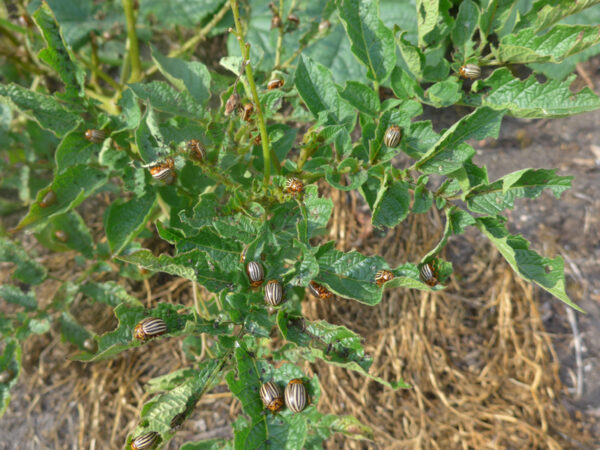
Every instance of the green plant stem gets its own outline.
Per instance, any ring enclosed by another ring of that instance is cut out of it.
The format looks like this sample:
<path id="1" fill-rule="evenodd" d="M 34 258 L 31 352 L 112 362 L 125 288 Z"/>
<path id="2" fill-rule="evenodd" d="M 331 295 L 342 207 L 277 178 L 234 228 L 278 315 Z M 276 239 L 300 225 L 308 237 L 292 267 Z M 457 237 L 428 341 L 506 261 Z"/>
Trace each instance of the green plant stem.
<path id="1" fill-rule="evenodd" d="M 250 46 L 244 42 L 244 35 L 240 20 L 237 0 L 230 0 L 231 9 L 233 13 L 237 36 L 240 46 L 242 57 L 244 61 L 246 76 L 254 104 L 260 132 L 263 152 L 263 166 L 264 182 L 267 186 L 270 182 L 271 163 L 272 157 L 269 147 L 269 141 L 263 114 L 254 79 L 252 69 L 249 63 Z M 275 157 L 273 160 L 277 172 L 279 172 L 279 164 Z"/>
<path id="2" fill-rule="evenodd" d="M 114 81 L 114 79 L 107 74 L 92 62 L 89 61 L 84 57 L 80 55 L 79 58 L 88 69 L 94 74 L 99 77 L 116 90 L 115 91 L 119 92 L 123 90 L 123 86 Z"/>
<path id="3" fill-rule="evenodd" d="M 118 115 L 120 112 L 119 108 L 116 105 L 113 99 L 106 96 L 100 93 L 93 91 L 90 88 L 85 90 L 86 95 L 99 101 L 100 101 L 104 110 L 113 115 Z"/>
<path id="4" fill-rule="evenodd" d="M 97 46 L 96 37 L 94 32 L 90 32 L 91 56 L 91 62 L 92 66 L 97 68 L 100 66 L 98 58 Z M 101 90 L 97 80 L 98 74 L 92 70 L 92 74 L 90 78 L 90 84 L 97 88 L 99 90 Z"/>
<path id="5" fill-rule="evenodd" d="M 276 47 L 275 63 L 275 67 L 279 66 L 281 58 L 281 52 L 282 48 L 284 31 L 283 28 L 283 24 L 281 21 L 278 31 L 278 35 Z M 279 9 L 278 13 L 280 17 L 282 13 L 284 5 L 284 0 L 279 0 Z"/>
<path id="6" fill-rule="evenodd" d="M 129 59 L 131 66 L 131 71 L 129 81 L 131 83 L 138 82 L 141 78 L 141 64 L 139 50 L 138 39 L 136 31 L 136 20 L 133 5 L 133 0 L 122 0 L 126 18 L 128 39 L 129 43 Z"/>
<path id="7" fill-rule="evenodd" d="M 297 169 L 298 171 L 302 171 L 304 165 L 310 156 L 315 152 L 318 147 L 318 146 L 314 145 L 310 145 L 302 148 L 297 162 Z"/>
<path id="8" fill-rule="evenodd" d="M 201 42 L 205 40 L 208 34 L 222 19 L 230 9 L 230 6 L 226 1 L 221 8 L 204 27 L 199 30 L 200 31 L 187 41 L 179 48 L 170 52 L 167 57 L 173 58 L 177 57 L 196 47 Z M 144 78 L 151 75 L 157 71 L 159 68 L 155 65 L 144 72 L 143 76 Z"/>

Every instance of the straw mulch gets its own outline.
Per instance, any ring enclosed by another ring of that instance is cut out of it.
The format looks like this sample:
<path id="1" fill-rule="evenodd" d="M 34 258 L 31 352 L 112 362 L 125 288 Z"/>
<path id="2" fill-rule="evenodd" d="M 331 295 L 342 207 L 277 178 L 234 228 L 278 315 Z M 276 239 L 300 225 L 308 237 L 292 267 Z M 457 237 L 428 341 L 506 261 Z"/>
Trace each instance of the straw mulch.
<path id="1" fill-rule="evenodd" d="M 448 289 L 436 294 L 397 289 L 387 291 L 381 304 L 372 308 L 343 298 L 330 301 L 309 300 L 303 305 L 308 319 L 321 319 L 346 326 L 365 337 L 365 348 L 374 358 L 372 373 L 390 381 L 401 378 L 412 385 L 412 389 L 395 392 L 355 373 L 321 363 L 305 365 L 305 372 L 318 374 L 323 393 L 318 408 L 325 413 L 352 414 L 375 431 L 375 442 L 350 441 L 339 434 L 327 443 L 327 448 L 476 448 L 591 448 L 593 440 L 582 421 L 571 417 L 563 403 L 567 395 L 558 375 L 559 366 L 550 335 L 546 333 L 539 313 L 536 290 L 516 277 L 509 267 L 484 239 L 474 235 L 451 239 L 445 257 L 454 262 L 455 273 Z M 151 397 L 143 391 L 148 379 L 188 365 L 179 339 L 157 341 L 120 355 L 113 360 L 86 365 L 66 359 L 75 349 L 61 343 L 57 332 L 31 339 L 24 345 L 24 375 L 0 427 L 0 433 L 5 436 L 0 448 L 45 448 L 120 448 L 128 432 L 135 428 L 142 405 Z M 335 191 L 331 195 L 336 206 L 328 237 L 338 239 L 338 248 L 382 255 L 393 266 L 408 261 L 417 262 L 438 240 L 444 225 L 437 213 L 412 216 L 399 227 L 388 232 L 373 229 L 356 196 Z M 229 424 L 242 410 L 223 384 L 202 398 L 195 412 L 168 447 L 174 449 L 187 440 L 232 436 Z M 127 289 L 150 307 L 160 300 L 193 305 L 190 282 L 158 274 L 145 283 L 128 284 Z M 110 310 L 77 297 L 72 312 L 97 332 L 117 326 Z M 54 276 L 72 280 L 77 273 L 71 254 L 49 255 L 46 260 Z M 43 284 L 38 294 L 48 302 L 60 284 L 54 280 Z"/>

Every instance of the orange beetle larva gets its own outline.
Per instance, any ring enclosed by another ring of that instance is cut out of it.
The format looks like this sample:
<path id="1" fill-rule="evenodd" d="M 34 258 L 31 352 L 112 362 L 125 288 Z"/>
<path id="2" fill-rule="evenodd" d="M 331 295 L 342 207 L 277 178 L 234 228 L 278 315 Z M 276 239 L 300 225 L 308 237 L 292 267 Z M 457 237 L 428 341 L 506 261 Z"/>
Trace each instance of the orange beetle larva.
<path id="1" fill-rule="evenodd" d="M 390 271 L 386 270 L 380 270 L 376 273 L 375 277 L 376 285 L 381 286 L 386 282 L 393 279 L 394 278 L 394 274 Z"/>
<path id="2" fill-rule="evenodd" d="M 297 178 L 293 177 L 287 180 L 285 189 L 287 193 L 294 195 L 303 191 L 304 187 L 302 181 Z"/>
<path id="3" fill-rule="evenodd" d="M 314 297 L 318 298 L 323 299 L 325 300 L 331 298 L 333 295 L 329 290 L 322 285 L 317 283 L 313 281 L 312 280 L 309 284 L 309 290 Z"/>

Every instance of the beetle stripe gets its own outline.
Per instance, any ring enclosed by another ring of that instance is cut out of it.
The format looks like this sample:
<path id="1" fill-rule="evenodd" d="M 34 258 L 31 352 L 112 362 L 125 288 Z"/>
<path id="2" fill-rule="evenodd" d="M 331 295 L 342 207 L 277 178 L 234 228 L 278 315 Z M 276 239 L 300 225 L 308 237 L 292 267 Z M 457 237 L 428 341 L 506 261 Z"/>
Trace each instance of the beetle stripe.
<path id="1" fill-rule="evenodd" d="M 402 132 L 400 127 L 396 125 L 391 125 L 386 131 L 384 138 L 384 144 L 388 147 L 393 148 L 397 146 L 400 142 L 401 136 L 402 136 Z"/>
<path id="2" fill-rule="evenodd" d="M 252 261 L 247 264 L 246 270 L 251 283 L 256 284 L 256 283 L 261 284 L 264 279 L 264 272 L 262 266 L 256 262 Z"/>
<path id="3" fill-rule="evenodd" d="M 95 143 L 102 143 L 106 137 L 106 132 L 102 130 L 91 129 L 87 129 L 85 133 L 85 138 L 89 141 Z"/>
<path id="4" fill-rule="evenodd" d="M 166 323 L 161 319 L 153 318 L 148 319 L 142 324 L 143 330 L 147 335 L 152 336 L 158 335 L 166 332 L 167 328 Z"/>
<path id="5" fill-rule="evenodd" d="M 287 384 L 285 391 L 285 400 L 288 407 L 292 411 L 297 413 L 302 411 L 306 407 L 307 401 L 307 394 L 306 389 L 304 385 L 301 380 L 297 379 L 293 379 Z"/>
<path id="6" fill-rule="evenodd" d="M 265 288 L 265 301 L 272 306 L 277 306 L 282 302 L 283 296 L 283 290 L 281 284 L 276 280 L 270 280 L 267 284 Z"/>
<path id="7" fill-rule="evenodd" d="M 131 442 L 131 450 L 145 450 L 150 448 L 157 442 L 159 435 L 157 432 L 152 431 L 152 432 L 147 433 L 136 438 Z"/>

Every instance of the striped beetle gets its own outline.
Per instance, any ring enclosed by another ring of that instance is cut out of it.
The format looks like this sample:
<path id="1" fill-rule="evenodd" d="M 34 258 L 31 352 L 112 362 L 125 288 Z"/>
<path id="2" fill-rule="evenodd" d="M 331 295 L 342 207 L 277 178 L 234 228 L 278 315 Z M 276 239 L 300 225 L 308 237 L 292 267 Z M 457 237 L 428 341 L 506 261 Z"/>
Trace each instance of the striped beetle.
<path id="1" fill-rule="evenodd" d="M 280 88 L 284 85 L 284 81 L 280 79 L 274 79 L 270 81 L 269 81 L 267 85 L 267 89 L 270 90 L 272 90 Z"/>
<path id="2" fill-rule="evenodd" d="M 435 269 L 432 264 L 426 262 L 420 269 L 420 277 L 423 282 L 432 288 L 438 284 L 437 274 Z"/>
<path id="3" fill-rule="evenodd" d="M 233 92 L 230 96 L 226 102 L 225 109 L 225 115 L 229 115 L 240 107 L 240 96 L 236 93 L 238 92 Z"/>
<path id="4" fill-rule="evenodd" d="M 92 338 L 88 338 L 83 342 L 83 346 L 85 350 L 89 351 L 91 353 L 96 353 L 98 349 L 98 345 L 96 341 Z"/>
<path id="5" fill-rule="evenodd" d="M 176 178 L 176 174 L 174 170 L 174 163 L 172 158 L 168 158 L 164 163 L 160 163 L 150 168 L 150 172 L 153 178 L 160 181 L 164 182 L 166 184 L 172 184 Z"/>
<path id="6" fill-rule="evenodd" d="M 325 31 L 331 27 L 331 24 L 329 20 L 323 20 L 323 21 L 319 23 L 318 30 L 321 33 Z"/>
<path id="7" fill-rule="evenodd" d="M 391 125 L 386 131 L 384 137 L 384 143 L 387 147 L 394 148 L 398 146 L 400 142 L 402 136 L 402 132 L 401 128 L 397 125 Z"/>
<path id="8" fill-rule="evenodd" d="M 202 144 L 199 140 L 195 139 L 192 139 L 187 142 L 187 147 L 193 157 L 198 160 L 201 161 L 205 158 L 206 152 Z"/>
<path id="9" fill-rule="evenodd" d="M 137 437 L 133 439 L 130 446 L 131 450 L 146 450 L 152 448 L 158 441 L 159 433 L 153 431 Z"/>
<path id="10" fill-rule="evenodd" d="M 460 77 L 464 78 L 465 79 L 471 79 L 473 80 L 479 78 L 481 74 L 481 68 L 478 66 L 474 64 L 467 64 L 460 67 L 459 72 Z"/>
<path id="11" fill-rule="evenodd" d="M 270 381 L 263 384 L 260 389 L 260 396 L 264 406 L 274 413 L 281 409 L 284 403 L 284 399 L 281 390 L 277 384 L 271 381 Z"/>
<path id="12" fill-rule="evenodd" d="M 243 249 L 240 255 L 240 261 L 241 263 L 245 263 L 246 261 L 246 257 L 249 245 L 246 245 Z"/>
<path id="13" fill-rule="evenodd" d="M 50 190 L 43 196 L 43 197 L 39 204 L 40 208 L 45 208 L 51 206 L 56 203 L 57 199 L 57 197 L 54 191 Z"/>
<path id="14" fill-rule="evenodd" d="M 302 380 L 300 379 L 292 379 L 288 384 L 285 389 L 285 402 L 290 410 L 296 413 L 300 412 L 306 407 L 307 403 L 307 392 Z"/>
<path id="15" fill-rule="evenodd" d="M 106 132 L 102 130 L 90 129 L 89 129 L 85 131 L 84 136 L 87 140 L 93 143 L 102 143 L 106 138 Z"/>
<path id="16" fill-rule="evenodd" d="M 272 306 L 276 306 L 282 303 L 283 297 L 283 289 L 280 283 L 276 280 L 269 280 L 265 287 L 265 293 L 264 298 L 266 303 Z"/>
<path id="17" fill-rule="evenodd" d="M 317 298 L 324 299 L 328 299 L 332 297 L 333 295 L 326 287 L 313 281 L 312 280 L 309 284 L 309 290 L 313 296 Z"/>
<path id="18" fill-rule="evenodd" d="M 54 233 L 54 238 L 59 241 L 65 243 L 68 241 L 69 237 L 67 233 L 65 231 L 61 230 L 56 230 Z"/>
<path id="19" fill-rule="evenodd" d="M 142 341 L 159 336 L 167 332 L 167 325 L 162 319 L 150 317 L 142 320 L 135 326 L 134 331 L 134 338 L 138 340 Z"/>
<path id="20" fill-rule="evenodd" d="M 1 372 L 0 373 L 0 384 L 5 384 L 12 380 L 15 374 L 15 372 L 11 369 L 7 369 Z"/>
<path id="21" fill-rule="evenodd" d="M 386 282 L 393 279 L 394 278 L 394 274 L 390 271 L 386 270 L 380 270 L 375 274 L 375 279 L 377 286 L 381 286 Z"/>
<path id="22" fill-rule="evenodd" d="M 264 271 L 261 264 L 254 261 L 252 261 L 247 264 L 246 268 L 246 272 L 250 281 L 251 287 L 257 287 L 261 285 L 264 280 Z"/>
<path id="23" fill-rule="evenodd" d="M 242 115 L 242 119 L 245 121 L 249 122 L 250 121 L 250 117 L 255 109 L 251 103 L 248 103 L 243 105 Z"/>

